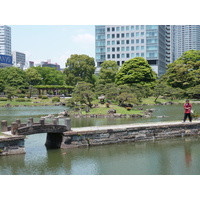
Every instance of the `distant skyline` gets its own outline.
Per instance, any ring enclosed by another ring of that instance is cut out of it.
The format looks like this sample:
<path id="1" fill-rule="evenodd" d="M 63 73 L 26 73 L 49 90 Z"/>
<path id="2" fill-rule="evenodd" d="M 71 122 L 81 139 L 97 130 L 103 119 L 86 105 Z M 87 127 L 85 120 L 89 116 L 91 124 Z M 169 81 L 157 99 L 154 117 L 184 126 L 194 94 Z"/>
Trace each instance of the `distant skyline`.
<path id="1" fill-rule="evenodd" d="M 68 58 L 73 54 L 85 54 L 91 57 L 95 57 L 95 25 L 7 25 L 11 27 L 12 51 L 18 51 L 26 54 L 26 61 L 34 61 L 35 65 L 42 61 L 46 61 L 50 59 L 52 63 L 57 63 L 63 68 L 65 67 L 65 63 Z"/>

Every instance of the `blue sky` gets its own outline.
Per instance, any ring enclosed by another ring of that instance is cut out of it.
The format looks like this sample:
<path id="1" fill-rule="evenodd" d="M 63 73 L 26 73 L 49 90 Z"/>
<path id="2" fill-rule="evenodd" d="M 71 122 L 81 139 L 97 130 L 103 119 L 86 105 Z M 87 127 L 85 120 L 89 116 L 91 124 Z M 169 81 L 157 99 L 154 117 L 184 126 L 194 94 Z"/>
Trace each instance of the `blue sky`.
<path id="1" fill-rule="evenodd" d="M 57 63 L 64 67 L 66 62 L 67 58 L 69 58 L 71 54 L 85 54 L 92 57 L 95 57 L 95 25 L 8 25 L 11 27 L 12 41 L 12 51 L 17 51 L 22 52 L 26 54 L 26 59 L 29 61 L 33 61 L 36 63 L 50 59 L 52 63 Z"/>

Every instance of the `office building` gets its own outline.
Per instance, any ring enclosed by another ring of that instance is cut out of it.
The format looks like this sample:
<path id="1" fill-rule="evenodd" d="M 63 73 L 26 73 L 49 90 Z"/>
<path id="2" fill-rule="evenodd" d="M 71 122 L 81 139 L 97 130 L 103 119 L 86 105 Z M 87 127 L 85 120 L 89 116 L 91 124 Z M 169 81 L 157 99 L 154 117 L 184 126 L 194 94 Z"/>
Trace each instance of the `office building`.
<path id="1" fill-rule="evenodd" d="M 171 34 L 172 48 L 173 48 L 171 53 L 172 61 L 174 61 L 180 57 L 185 52 L 189 50 L 200 50 L 200 25 L 172 25 L 171 28 Z"/>
<path id="2" fill-rule="evenodd" d="M 95 28 L 95 36 L 96 40 L 95 47 L 97 67 L 97 71 L 100 70 L 100 64 L 106 60 L 115 60 L 120 67 L 125 61 L 135 57 L 142 57 L 146 59 L 152 67 L 153 70 L 160 76 L 166 72 L 166 29 L 165 25 L 96 25 Z"/>
<path id="3" fill-rule="evenodd" d="M 26 55 L 23 53 L 15 51 L 13 51 L 12 54 L 13 65 L 22 69 L 25 67 L 26 61 Z"/>
<path id="4" fill-rule="evenodd" d="M 11 27 L 4 25 L 0 25 L 0 54 L 3 55 L 11 56 Z"/>

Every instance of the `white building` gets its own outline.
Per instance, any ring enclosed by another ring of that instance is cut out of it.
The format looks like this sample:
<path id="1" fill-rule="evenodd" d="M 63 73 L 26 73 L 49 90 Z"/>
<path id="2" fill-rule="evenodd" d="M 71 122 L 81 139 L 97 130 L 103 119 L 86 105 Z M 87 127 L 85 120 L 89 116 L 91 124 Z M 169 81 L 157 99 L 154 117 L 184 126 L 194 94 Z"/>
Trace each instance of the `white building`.
<path id="1" fill-rule="evenodd" d="M 13 65 L 22 69 L 25 67 L 26 61 L 26 55 L 23 53 L 17 51 L 13 51 L 12 54 Z"/>
<path id="2" fill-rule="evenodd" d="M 6 25 L 0 25 L 0 54 L 2 55 L 6 55 L 11 56 L 11 27 L 10 27 Z"/>

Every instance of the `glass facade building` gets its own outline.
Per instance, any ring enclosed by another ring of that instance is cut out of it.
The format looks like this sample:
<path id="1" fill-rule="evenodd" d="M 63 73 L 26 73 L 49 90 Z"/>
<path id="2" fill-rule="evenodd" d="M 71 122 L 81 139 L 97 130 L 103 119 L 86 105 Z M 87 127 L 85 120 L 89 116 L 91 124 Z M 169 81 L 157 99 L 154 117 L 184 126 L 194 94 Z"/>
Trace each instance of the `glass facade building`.
<path id="1" fill-rule="evenodd" d="M 172 43 L 173 41 L 172 47 L 173 45 L 172 57 L 172 61 L 174 61 L 180 57 L 185 51 L 192 50 L 200 50 L 200 25 L 172 25 L 171 27 Z"/>
<path id="2" fill-rule="evenodd" d="M 166 50 L 165 46 L 166 44 L 165 35 L 166 29 L 165 25 L 106 25 L 102 26 L 95 26 L 95 36 L 96 40 L 95 49 L 96 55 L 97 69 L 100 69 L 100 64 L 106 60 L 115 60 L 120 67 L 125 61 L 135 57 L 142 57 L 146 59 L 152 67 L 153 69 L 159 76 L 165 73 L 166 69 Z"/>

